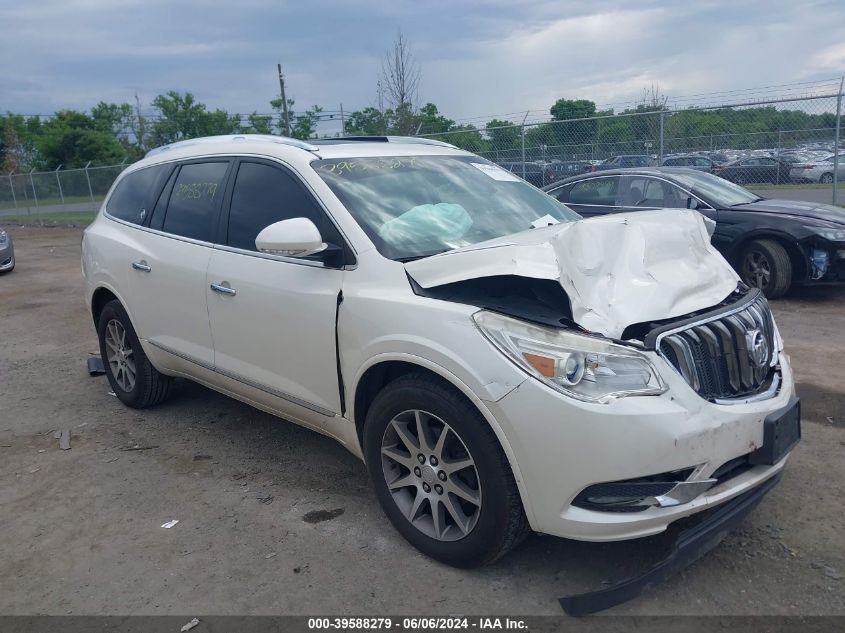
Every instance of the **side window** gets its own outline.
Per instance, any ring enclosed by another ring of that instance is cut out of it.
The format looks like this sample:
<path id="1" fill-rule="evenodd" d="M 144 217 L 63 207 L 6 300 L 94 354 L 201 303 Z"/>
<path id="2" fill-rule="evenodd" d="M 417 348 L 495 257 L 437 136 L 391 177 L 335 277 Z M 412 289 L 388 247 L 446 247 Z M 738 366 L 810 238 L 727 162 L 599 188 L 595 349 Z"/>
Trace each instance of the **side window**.
<path id="1" fill-rule="evenodd" d="M 647 178 L 639 176 L 628 176 L 622 178 L 622 182 L 617 200 L 618 205 L 627 207 L 642 206 L 647 186 Z"/>
<path id="2" fill-rule="evenodd" d="M 711 165 L 711 161 L 709 160 L 710 159 L 698 157 L 700 158 L 695 158 L 695 166 L 709 168 Z"/>
<path id="3" fill-rule="evenodd" d="M 172 234 L 204 241 L 212 241 L 213 229 L 219 197 L 223 195 L 223 182 L 228 166 L 228 162 L 211 162 L 182 165 L 173 185 L 165 215 L 162 230 Z"/>
<path id="4" fill-rule="evenodd" d="M 164 164 L 138 170 L 126 176 L 118 183 L 107 204 L 106 210 L 113 217 L 136 224 L 142 224 L 154 201 L 152 198 L 156 195 L 160 178 L 167 168 Z"/>
<path id="5" fill-rule="evenodd" d="M 607 177 L 603 178 L 595 178 L 579 182 L 572 187 L 569 198 L 570 204 L 581 204 L 607 206 L 614 206 L 615 204 L 618 182 L 618 177 Z"/>
<path id="6" fill-rule="evenodd" d="M 574 184 L 568 184 L 549 192 L 551 195 L 561 202 L 565 204 L 571 202 L 570 198 L 570 194 Z"/>
<path id="7" fill-rule="evenodd" d="M 324 241 L 338 245 L 342 242 L 337 230 L 314 200 L 312 196 L 294 176 L 279 168 L 262 163 L 242 162 L 239 167 L 233 190 L 228 221 L 227 245 L 237 248 L 256 251 L 255 240 L 259 232 L 269 225 L 279 221 L 299 217 L 305 217 L 313 221 L 319 230 Z"/>

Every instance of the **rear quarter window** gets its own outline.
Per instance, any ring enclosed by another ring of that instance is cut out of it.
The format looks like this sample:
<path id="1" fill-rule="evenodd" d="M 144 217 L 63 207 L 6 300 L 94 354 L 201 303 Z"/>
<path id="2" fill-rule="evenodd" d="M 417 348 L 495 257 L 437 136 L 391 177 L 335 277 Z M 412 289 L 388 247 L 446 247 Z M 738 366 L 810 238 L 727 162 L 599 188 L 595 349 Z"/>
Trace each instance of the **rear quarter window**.
<path id="1" fill-rule="evenodd" d="M 158 165 L 134 171 L 122 178 L 115 188 L 107 203 L 106 210 L 109 215 L 124 221 L 139 225 L 143 223 L 154 197 L 157 196 L 161 178 L 168 169 L 168 165 Z"/>

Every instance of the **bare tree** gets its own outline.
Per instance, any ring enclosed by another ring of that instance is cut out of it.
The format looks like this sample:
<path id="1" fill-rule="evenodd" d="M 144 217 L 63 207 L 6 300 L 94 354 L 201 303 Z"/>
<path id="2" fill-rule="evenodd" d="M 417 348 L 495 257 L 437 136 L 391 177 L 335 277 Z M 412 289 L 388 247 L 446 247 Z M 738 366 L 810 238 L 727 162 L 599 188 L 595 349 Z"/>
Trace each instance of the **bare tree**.
<path id="1" fill-rule="evenodd" d="M 381 87 L 385 92 L 397 120 L 398 131 L 403 134 L 413 133 L 413 117 L 417 92 L 421 75 L 420 67 L 412 52 L 408 41 L 400 29 L 391 49 L 386 52 L 382 61 L 381 74 Z"/>
<path id="2" fill-rule="evenodd" d="M 658 83 L 652 83 L 651 87 L 643 89 L 642 105 L 646 111 L 659 111 L 667 109 L 668 96 L 661 93 Z"/>

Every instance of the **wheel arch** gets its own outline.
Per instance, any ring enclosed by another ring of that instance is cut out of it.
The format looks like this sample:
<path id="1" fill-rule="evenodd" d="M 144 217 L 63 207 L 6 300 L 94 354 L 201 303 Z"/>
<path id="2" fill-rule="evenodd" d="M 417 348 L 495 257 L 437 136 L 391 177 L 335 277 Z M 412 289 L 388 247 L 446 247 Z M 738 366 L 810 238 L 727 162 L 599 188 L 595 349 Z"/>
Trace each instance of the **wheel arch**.
<path id="1" fill-rule="evenodd" d="M 747 247 L 753 241 L 766 239 L 774 241 L 784 247 L 790 259 L 792 266 L 792 281 L 801 281 L 807 278 L 808 266 L 807 256 L 795 239 L 788 235 L 774 230 L 760 230 L 743 236 L 733 247 L 731 255 L 731 262 L 737 270 L 741 264 L 740 258 Z"/>
<path id="2" fill-rule="evenodd" d="M 91 314 L 96 328 L 99 323 L 99 318 L 105 305 L 114 300 L 120 301 L 123 306 L 123 303 L 112 290 L 104 286 L 100 286 L 93 292 L 91 300 Z"/>
<path id="3" fill-rule="evenodd" d="M 419 372 L 428 374 L 456 389 L 477 409 L 494 432 L 506 456 L 519 491 L 523 507 L 530 524 L 534 525 L 534 515 L 525 491 L 523 479 L 509 440 L 498 422 L 483 402 L 463 381 L 443 367 L 422 357 L 405 354 L 400 356 L 384 355 L 373 359 L 360 370 L 354 385 L 351 416 L 355 425 L 358 442 L 363 448 L 363 431 L 365 419 L 370 406 L 378 393 L 393 380 L 413 372 Z"/>

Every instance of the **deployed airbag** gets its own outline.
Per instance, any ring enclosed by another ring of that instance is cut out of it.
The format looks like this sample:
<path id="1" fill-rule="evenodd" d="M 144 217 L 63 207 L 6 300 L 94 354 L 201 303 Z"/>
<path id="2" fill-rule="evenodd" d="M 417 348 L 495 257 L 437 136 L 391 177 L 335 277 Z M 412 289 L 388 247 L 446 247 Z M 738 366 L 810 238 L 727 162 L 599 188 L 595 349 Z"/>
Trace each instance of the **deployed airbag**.
<path id="1" fill-rule="evenodd" d="M 703 216 L 696 211 L 684 209 L 663 209 L 610 215 L 524 232 L 407 263 L 406 270 L 421 287 L 429 288 L 474 278 L 508 275 L 558 280 L 569 297 L 574 321 L 586 329 L 617 339 L 630 324 L 680 316 L 715 305 L 736 289 L 739 278 L 730 266 L 712 245 Z"/>

